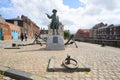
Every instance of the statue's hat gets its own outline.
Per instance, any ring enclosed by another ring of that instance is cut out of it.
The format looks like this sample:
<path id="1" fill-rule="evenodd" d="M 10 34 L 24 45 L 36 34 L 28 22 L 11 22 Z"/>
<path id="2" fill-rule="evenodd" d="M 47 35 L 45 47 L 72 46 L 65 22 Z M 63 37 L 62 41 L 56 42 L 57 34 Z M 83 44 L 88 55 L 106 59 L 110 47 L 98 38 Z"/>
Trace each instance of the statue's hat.
<path id="1" fill-rule="evenodd" d="M 57 10 L 55 9 L 53 9 L 52 12 L 57 12 Z"/>

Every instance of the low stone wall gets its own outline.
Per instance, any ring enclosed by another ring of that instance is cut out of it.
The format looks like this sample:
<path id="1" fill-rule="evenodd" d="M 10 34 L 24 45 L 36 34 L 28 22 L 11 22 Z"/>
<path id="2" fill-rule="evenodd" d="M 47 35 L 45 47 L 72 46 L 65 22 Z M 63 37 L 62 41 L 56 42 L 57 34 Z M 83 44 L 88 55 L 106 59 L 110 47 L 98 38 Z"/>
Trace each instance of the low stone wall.
<path id="1" fill-rule="evenodd" d="M 120 40 L 89 40 L 88 42 L 99 44 L 101 44 L 102 42 L 106 43 L 104 44 L 110 46 L 120 47 Z"/>
<path id="2" fill-rule="evenodd" d="M 106 40 L 94 39 L 88 39 L 84 40 L 78 39 L 74 39 L 77 41 L 90 42 L 90 43 L 101 44 L 103 41 L 106 45 L 111 46 L 120 47 L 120 40 Z"/>

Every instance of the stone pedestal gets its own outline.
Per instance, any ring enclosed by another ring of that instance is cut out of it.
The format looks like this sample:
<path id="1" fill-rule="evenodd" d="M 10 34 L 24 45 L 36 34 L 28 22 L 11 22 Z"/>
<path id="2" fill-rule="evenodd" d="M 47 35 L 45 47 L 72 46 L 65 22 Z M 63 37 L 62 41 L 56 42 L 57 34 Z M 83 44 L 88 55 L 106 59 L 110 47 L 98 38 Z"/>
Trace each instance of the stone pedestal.
<path id="1" fill-rule="evenodd" d="M 65 50 L 64 41 L 63 37 L 59 35 L 51 35 L 53 36 L 49 36 L 47 40 L 46 46 L 46 50 Z"/>
<path id="2" fill-rule="evenodd" d="M 74 57 L 74 58 L 77 62 L 78 64 L 78 68 L 74 69 L 69 69 L 63 66 L 62 64 L 62 60 L 58 58 L 57 58 L 54 56 L 52 56 L 49 60 L 47 70 L 49 72 L 90 72 L 91 70 L 91 68 L 86 64 L 81 62 L 78 58 Z M 63 58 L 63 60 L 64 60 L 64 59 Z"/>

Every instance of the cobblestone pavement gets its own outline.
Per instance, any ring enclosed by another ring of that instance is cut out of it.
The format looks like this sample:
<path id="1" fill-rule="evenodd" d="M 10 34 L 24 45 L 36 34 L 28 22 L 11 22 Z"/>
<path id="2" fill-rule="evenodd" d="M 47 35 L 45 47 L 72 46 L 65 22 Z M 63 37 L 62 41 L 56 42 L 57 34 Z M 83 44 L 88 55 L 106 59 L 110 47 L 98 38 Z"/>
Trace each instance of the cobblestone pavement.
<path id="1" fill-rule="evenodd" d="M 12 43 L 21 44 L 28 44 L 33 42 L 35 40 L 31 39 L 28 39 L 28 41 L 15 40 L 11 40 L 1 41 L 0 39 L 0 48 L 11 47 L 12 45 Z"/>
<path id="2" fill-rule="evenodd" d="M 0 65 L 9 67 L 20 70 L 26 71 L 39 76 L 44 76 L 49 78 L 52 80 L 120 80 L 120 48 L 116 48 L 107 46 L 105 47 L 101 47 L 100 45 L 88 43 L 81 42 L 77 42 L 79 48 L 75 48 L 75 46 L 74 44 L 67 46 L 65 50 L 59 51 L 48 51 L 44 50 L 45 46 L 44 44 L 43 46 L 37 45 L 21 46 L 20 49 L 6 49 L 0 48 Z M 73 56 L 77 56 L 81 62 L 82 62 L 89 65 L 91 67 L 91 71 L 89 72 L 52 72 L 48 72 L 46 71 L 49 59 L 51 56 L 55 56 L 57 60 L 62 61 L 67 55 L 68 54 L 69 54 Z M 1 41 L 0 44 L 1 47 L 3 45 Z M 6 44 L 8 45 L 7 41 L 6 43 L 5 41 L 4 45 Z"/>

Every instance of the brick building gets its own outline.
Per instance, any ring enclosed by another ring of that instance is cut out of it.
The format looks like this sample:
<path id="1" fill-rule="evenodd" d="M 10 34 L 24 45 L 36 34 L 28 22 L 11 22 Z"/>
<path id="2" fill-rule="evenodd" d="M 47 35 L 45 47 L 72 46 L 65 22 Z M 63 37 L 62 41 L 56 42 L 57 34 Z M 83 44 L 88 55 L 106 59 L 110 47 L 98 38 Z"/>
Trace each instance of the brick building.
<path id="1" fill-rule="evenodd" d="M 113 24 L 109 25 L 108 25 L 102 23 L 95 25 L 90 31 L 90 38 L 91 36 L 90 42 L 95 43 L 99 43 L 100 45 L 103 41 L 106 45 L 115 46 L 119 46 L 120 48 L 120 24 L 116 25 Z"/>
<path id="2" fill-rule="evenodd" d="M 80 40 L 81 41 L 87 41 L 89 37 L 89 29 L 80 29 L 76 32 L 75 37 L 75 38 Z"/>
<path id="3" fill-rule="evenodd" d="M 14 25 L 10 23 L 7 23 L 1 15 L 0 16 L 0 40 L 13 40 L 11 39 L 17 40 L 20 35 L 20 29 L 22 29 L 18 26 Z"/>
<path id="4" fill-rule="evenodd" d="M 38 26 L 26 16 L 22 15 L 21 17 L 18 16 L 17 18 L 7 19 L 5 20 L 8 22 L 21 27 L 21 32 L 23 33 L 27 33 L 29 38 L 33 38 L 35 33 L 39 33 L 40 31 L 39 26 Z"/>
<path id="5" fill-rule="evenodd" d="M 11 32 L 10 28 L 8 24 L 4 22 L 0 22 L 0 40 L 11 40 L 12 39 Z"/>
<path id="6" fill-rule="evenodd" d="M 11 33 L 12 37 L 13 40 L 18 40 L 20 38 L 21 28 L 21 27 L 15 25 L 10 23 L 6 23 L 9 25 L 12 35 Z"/>
<path id="7" fill-rule="evenodd" d="M 89 35 L 91 39 L 95 39 L 99 38 L 97 34 L 98 34 L 98 28 L 100 28 L 104 26 L 107 26 L 107 24 L 105 24 L 102 22 L 100 23 L 99 23 L 92 27 L 92 29 L 90 29 L 90 35 Z"/>
<path id="8" fill-rule="evenodd" d="M 98 34 L 99 38 L 103 38 L 107 40 L 120 40 L 120 25 L 114 25 L 113 24 L 99 28 L 98 29 Z"/>

